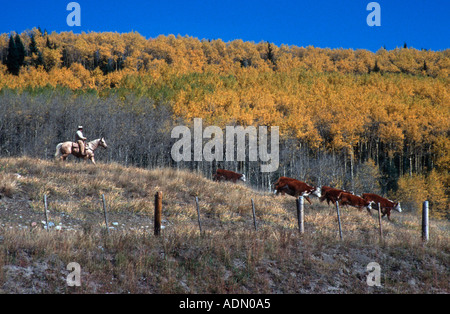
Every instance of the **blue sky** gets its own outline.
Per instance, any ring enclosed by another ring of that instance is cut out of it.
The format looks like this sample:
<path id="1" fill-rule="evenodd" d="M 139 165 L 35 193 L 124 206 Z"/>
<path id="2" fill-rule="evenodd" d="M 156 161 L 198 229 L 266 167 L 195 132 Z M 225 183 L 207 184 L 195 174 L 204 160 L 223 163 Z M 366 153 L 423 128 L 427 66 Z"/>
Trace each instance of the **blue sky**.
<path id="1" fill-rule="evenodd" d="M 70 0 L 36 0 L 32 1 L 6 1 L 1 5 L 0 18 L 0 33 L 19 32 L 39 26 L 50 32 L 72 31 L 76 33 L 94 31 L 102 31 L 125 32 L 136 31 L 147 38 L 156 37 L 160 34 L 187 35 L 201 39 L 221 39 L 227 42 L 236 39 L 258 42 L 267 41 L 280 45 L 313 46 L 317 47 L 365 49 L 375 51 L 384 46 L 389 49 L 402 46 L 406 42 L 409 47 L 439 50 L 450 48 L 450 0 L 377 0 L 381 8 L 381 26 L 369 27 L 366 22 L 367 15 L 371 12 L 365 9 L 370 0 L 305 0 L 243 0 L 239 1 L 223 0 L 130 0 L 126 1 L 112 0 L 77 0 L 81 7 L 81 26 L 69 27 L 65 21 L 70 12 L 65 9 Z"/>

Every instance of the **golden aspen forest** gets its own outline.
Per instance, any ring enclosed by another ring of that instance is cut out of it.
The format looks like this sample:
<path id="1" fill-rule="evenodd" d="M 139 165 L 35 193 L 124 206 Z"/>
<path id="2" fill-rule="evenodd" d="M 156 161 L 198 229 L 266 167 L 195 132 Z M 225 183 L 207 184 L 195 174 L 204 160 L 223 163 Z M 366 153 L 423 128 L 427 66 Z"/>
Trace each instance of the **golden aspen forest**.
<path id="1" fill-rule="evenodd" d="M 170 130 L 175 125 L 192 123 L 194 118 L 202 118 L 204 125 L 280 126 L 280 167 L 276 173 L 262 175 L 252 162 L 233 163 L 232 168 L 245 172 L 253 185 L 266 189 L 280 174 L 295 177 L 312 183 L 351 189 L 358 193 L 377 192 L 403 202 L 401 206 L 412 211 L 418 210 L 423 200 L 429 200 L 433 217 L 450 219 L 450 50 L 432 51 L 401 46 L 391 50 L 381 48 L 377 51 L 288 46 L 262 42 L 257 43 L 238 40 L 225 42 L 220 39 L 199 39 L 187 36 L 163 35 L 148 39 L 136 32 L 127 33 L 95 32 L 77 34 L 70 32 L 50 33 L 35 28 L 25 33 L 0 34 L 0 156 L 9 156 L 25 154 L 51 159 L 57 142 L 72 139 L 77 124 L 84 124 L 91 140 L 103 133 L 109 145 L 118 149 L 97 158 L 101 162 L 114 161 L 146 167 L 155 166 L 177 166 L 170 158 Z M 11 45 L 23 47 L 15 73 L 9 59 Z M 202 162 L 187 166 L 210 174 L 212 166 Z M 147 143 L 144 148 L 138 143 Z"/>

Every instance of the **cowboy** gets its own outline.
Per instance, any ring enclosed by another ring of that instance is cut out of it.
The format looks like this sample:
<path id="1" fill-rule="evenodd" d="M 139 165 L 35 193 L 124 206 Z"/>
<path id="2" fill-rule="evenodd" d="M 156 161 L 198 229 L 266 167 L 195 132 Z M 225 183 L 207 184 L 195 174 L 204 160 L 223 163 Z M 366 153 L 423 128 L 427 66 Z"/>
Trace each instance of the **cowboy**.
<path id="1" fill-rule="evenodd" d="M 76 133 L 76 142 L 78 143 L 81 157 L 82 156 L 86 156 L 85 147 L 85 142 L 87 138 L 85 137 L 84 136 L 82 130 L 83 132 L 83 128 L 82 126 L 78 126 L 78 129 Z"/>

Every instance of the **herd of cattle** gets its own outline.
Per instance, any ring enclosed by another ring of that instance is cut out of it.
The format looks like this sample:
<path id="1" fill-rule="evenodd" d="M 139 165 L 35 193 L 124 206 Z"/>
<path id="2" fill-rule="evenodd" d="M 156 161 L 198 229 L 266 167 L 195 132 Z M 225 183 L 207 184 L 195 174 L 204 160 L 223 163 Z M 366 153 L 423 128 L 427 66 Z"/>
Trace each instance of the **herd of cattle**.
<path id="1" fill-rule="evenodd" d="M 365 193 L 360 196 L 355 195 L 347 191 L 326 186 L 318 187 L 311 186 L 304 182 L 291 178 L 282 176 L 277 181 L 273 183 L 275 194 L 287 194 L 296 197 L 302 196 L 311 204 L 309 197 L 311 195 L 317 196 L 321 202 L 326 200 L 328 205 L 337 203 L 338 201 L 340 206 L 352 206 L 361 210 L 365 207 L 370 215 L 371 213 L 371 209 L 379 210 L 380 206 L 383 218 L 386 214 L 390 221 L 390 214 L 392 209 L 401 212 L 401 208 L 400 203 L 394 202 L 376 194 L 370 193 Z M 217 169 L 216 174 L 212 177 L 216 181 L 229 181 L 236 182 L 239 180 L 246 182 L 245 175 L 231 171 L 222 169 Z"/>

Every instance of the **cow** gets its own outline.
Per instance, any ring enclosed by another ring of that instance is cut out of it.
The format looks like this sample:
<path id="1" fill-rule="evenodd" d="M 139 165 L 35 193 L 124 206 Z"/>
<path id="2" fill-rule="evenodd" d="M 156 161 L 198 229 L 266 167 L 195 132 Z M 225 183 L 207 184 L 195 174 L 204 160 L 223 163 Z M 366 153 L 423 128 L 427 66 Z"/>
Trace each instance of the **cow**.
<path id="1" fill-rule="evenodd" d="M 321 193 L 320 201 L 322 202 L 326 199 L 328 206 L 330 203 L 335 204 L 337 200 L 338 201 L 339 194 L 347 191 L 339 189 L 326 186 L 322 186 Z"/>
<path id="2" fill-rule="evenodd" d="M 392 201 L 373 193 L 362 193 L 362 198 L 367 201 L 375 203 L 376 205 L 373 209 L 379 210 L 378 206 L 378 202 L 380 204 L 381 208 L 382 217 L 386 216 L 387 215 L 389 221 L 390 219 L 390 213 L 392 209 L 396 210 L 400 213 L 402 212 L 401 207 L 399 202 L 396 203 Z"/>
<path id="3" fill-rule="evenodd" d="M 274 187 L 274 193 L 278 195 L 279 194 L 281 193 L 283 195 L 286 193 L 290 195 L 295 196 L 295 191 L 291 189 L 290 190 L 288 186 L 286 183 L 289 181 L 299 181 L 295 179 L 283 176 L 281 176 L 277 181 L 272 184 Z"/>
<path id="4" fill-rule="evenodd" d="M 349 205 L 357 208 L 361 211 L 363 207 L 366 207 L 370 215 L 370 211 L 372 202 L 364 200 L 363 198 L 353 194 L 346 192 L 341 192 L 338 197 L 339 203 L 341 206 L 344 205 Z"/>
<path id="5" fill-rule="evenodd" d="M 236 181 L 240 180 L 244 182 L 246 181 L 246 179 L 245 174 L 242 174 L 234 172 L 229 170 L 222 169 L 218 169 L 217 168 L 216 173 L 213 177 L 213 180 L 216 181 L 230 181 L 236 183 Z"/>
<path id="6" fill-rule="evenodd" d="M 282 193 L 282 195 L 287 194 L 296 197 L 303 196 L 311 205 L 312 203 L 308 196 L 312 194 L 318 197 L 322 196 L 321 195 L 320 188 L 311 186 L 301 181 L 291 178 L 281 176 L 274 184 L 274 193 L 277 194 Z"/>
<path id="7" fill-rule="evenodd" d="M 279 178 L 273 183 L 272 184 L 274 187 L 274 193 L 279 194 L 277 193 L 282 193 L 283 196 L 284 194 L 284 192 L 278 191 L 280 184 L 284 185 L 286 181 L 292 180 L 296 180 L 295 179 L 283 176 L 282 176 Z"/>

